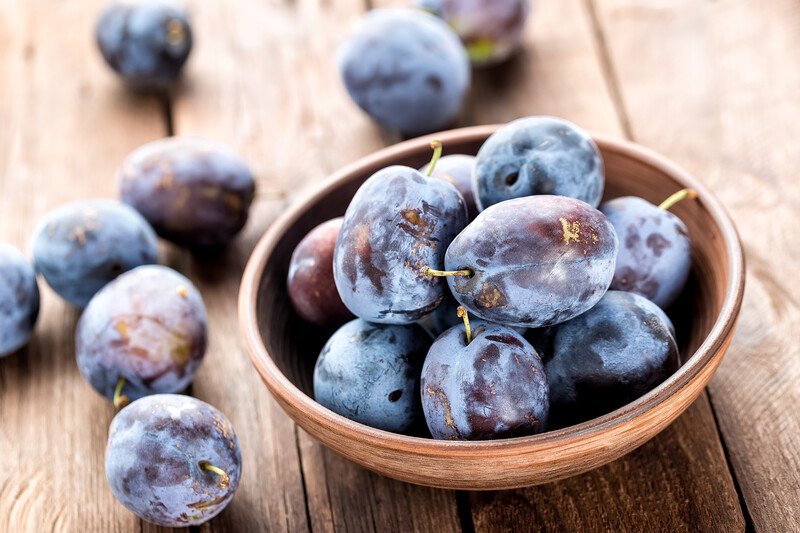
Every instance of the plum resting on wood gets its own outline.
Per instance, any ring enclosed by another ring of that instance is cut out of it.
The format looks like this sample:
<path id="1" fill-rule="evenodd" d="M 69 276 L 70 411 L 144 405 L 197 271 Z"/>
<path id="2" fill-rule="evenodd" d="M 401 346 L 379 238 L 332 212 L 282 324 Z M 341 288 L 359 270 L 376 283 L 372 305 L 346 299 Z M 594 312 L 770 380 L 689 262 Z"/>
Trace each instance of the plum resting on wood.
<path id="1" fill-rule="evenodd" d="M 202 524 L 217 515 L 228 505 L 237 489 L 241 475 L 242 461 L 238 439 L 229 420 L 216 408 L 192 397 L 168 394 L 159 394 L 140 399 L 120 411 L 112 421 L 106 450 L 105 465 L 107 480 L 116 498 L 127 508 L 142 519 L 162 526 L 181 527 Z"/>
<path id="2" fill-rule="evenodd" d="M 28 343 L 38 317 L 40 300 L 38 286 L 33 268 L 24 256 L 14 247 L 4 243 L 0 243 L 0 357 L 4 357 L 13 353 Z"/>

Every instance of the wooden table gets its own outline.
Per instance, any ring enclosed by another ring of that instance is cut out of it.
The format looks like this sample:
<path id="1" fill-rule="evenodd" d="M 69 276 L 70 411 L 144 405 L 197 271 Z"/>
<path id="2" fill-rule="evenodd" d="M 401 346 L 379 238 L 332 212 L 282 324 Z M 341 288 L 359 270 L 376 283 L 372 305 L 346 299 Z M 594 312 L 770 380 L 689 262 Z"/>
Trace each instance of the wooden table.
<path id="1" fill-rule="evenodd" d="M 411 486 L 373 475 L 324 449 L 295 426 L 274 403 L 249 362 L 238 335 L 235 298 L 243 266 L 257 239 L 286 205 L 274 192 L 286 190 L 291 198 L 342 165 L 398 139 L 374 126 L 348 99 L 338 79 L 332 52 L 348 26 L 369 7 L 392 3 L 379 0 L 190 0 L 197 40 L 184 85 L 166 102 L 127 93 L 102 63 L 92 41 L 93 24 L 103 1 L 0 0 L 0 238 L 26 248 L 36 221 L 53 206 L 87 196 L 115 197 L 115 169 L 127 153 L 144 142 L 170 134 L 199 134 L 226 142 L 250 160 L 262 190 L 245 233 L 225 257 L 203 261 L 165 244 L 161 260 L 189 275 L 201 288 L 211 315 L 211 346 L 191 392 L 227 412 L 241 438 L 245 471 L 238 494 L 225 512 L 200 531 L 392 530 L 397 531 L 589 530 L 682 531 L 799 531 L 800 523 L 800 286 L 795 279 L 800 260 L 800 62 L 800 2 L 796 0 L 538 0 L 523 53 L 505 67 L 476 73 L 472 93 L 457 125 L 502 122 L 528 114 L 559 114 L 587 128 L 630 138 L 664 153 L 695 174 L 721 197 L 737 221 L 748 257 L 748 285 L 738 332 L 729 353 L 705 394 L 667 430 L 634 453 L 604 468 L 555 484 L 508 492 L 458 493 Z M 115 501 L 104 479 L 103 453 L 113 408 L 83 381 L 74 362 L 73 333 L 78 315 L 43 285 L 43 308 L 35 339 L 27 349 L 0 362 L 0 528 L 4 531 L 154 531 Z"/>

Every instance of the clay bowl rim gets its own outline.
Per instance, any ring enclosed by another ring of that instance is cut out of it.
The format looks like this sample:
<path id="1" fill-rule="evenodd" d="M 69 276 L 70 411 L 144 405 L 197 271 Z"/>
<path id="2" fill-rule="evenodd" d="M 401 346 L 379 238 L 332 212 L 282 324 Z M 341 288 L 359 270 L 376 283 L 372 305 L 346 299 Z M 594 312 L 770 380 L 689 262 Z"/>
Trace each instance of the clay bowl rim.
<path id="1" fill-rule="evenodd" d="M 446 146 L 454 142 L 480 142 L 502 125 L 483 125 L 450 130 L 405 141 L 382 149 L 347 165 L 331 175 L 316 188 L 299 199 L 276 220 L 258 242 L 247 264 L 241 283 L 239 297 L 239 323 L 252 362 L 275 399 L 304 413 L 305 417 L 335 433 L 393 451 L 423 456 L 435 456 L 446 453 L 448 457 L 485 457 L 489 452 L 493 455 L 506 455 L 534 447 L 549 449 L 555 446 L 580 445 L 581 440 L 592 441 L 588 437 L 644 417 L 694 381 L 705 367 L 724 355 L 724 344 L 734 328 L 742 303 L 745 279 L 743 250 L 734 223 L 724 208 L 708 189 L 673 162 L 653 151 L 635 143 L 606 135 L 591 133 L 592 138 L 606 152 L 613 152 L 644 163 L 668 175 L 686 187 L 696 188 L 699 200 L 719 228 L 728 257 L 729 277 L 721 310 L 708 336 L 680 368 L 659 386 L 633 402 L 598 418 L 562 429 L 524 437 L 479 441 L 452 441 L 402 435 L 370 427 L 343 417 L 317 403 L 288 379 L 273 360 L 260 333 L 257 314 L 260 285 L 267 262 L 280 240 L 304 213 L 309 203 L 327 195 L 365 169 L 378 168 L 429 149 L 430 140 L 439 139 Z M 707 377 L 706 382 L 712 377 L 716 367 Z"/>

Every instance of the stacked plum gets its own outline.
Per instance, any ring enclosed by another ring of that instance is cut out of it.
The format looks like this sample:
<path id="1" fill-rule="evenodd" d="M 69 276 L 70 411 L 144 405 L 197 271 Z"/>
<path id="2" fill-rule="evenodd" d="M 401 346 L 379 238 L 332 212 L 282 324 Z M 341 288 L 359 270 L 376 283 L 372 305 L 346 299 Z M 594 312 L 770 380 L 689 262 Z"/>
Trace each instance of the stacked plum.
<path id="1" fill-rule="evenodd" d="M 488 138 L 475 157 L 457 154 L 441 158 L 442 144 L 434 140 L 432 161 L 420 170 L 402 166 L 388 166 L 369 177 L 355 194 L 344 215 L 313 230 L 298 246 L 289 266 L 289 296 L 300 317 L 323 327 L 341 326 L 327 341 L 315 365 L 313 380 L 315 401 L 341 415 L 374 428 L 418 435 L 421 420 L 435 439 L 482 440 L 529 435 L 594 418 L 627 404 L 661 384 L 680 364 L 674 327 L 664 310 L 682 290 L 689 274 L 691 247 L 686 226 L 667 209 L 678 201 L 695 193 L 682 190 L 658 207 L 640 198 L 618 198 L 600 205 L 605 181 L 601 154 L 592 139 L 579 127 L 556 117 L 528 117 L 508 123 Z"/>

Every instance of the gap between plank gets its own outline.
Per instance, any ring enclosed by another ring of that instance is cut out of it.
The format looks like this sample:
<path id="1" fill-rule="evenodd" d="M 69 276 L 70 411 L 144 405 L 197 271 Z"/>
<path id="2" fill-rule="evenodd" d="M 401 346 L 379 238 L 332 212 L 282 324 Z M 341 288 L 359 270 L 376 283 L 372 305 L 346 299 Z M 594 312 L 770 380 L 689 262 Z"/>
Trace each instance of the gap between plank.
<path id="1" fill-rule="evenodd" d="M 469 499 L 469 493 L 465 491 L 456 491 L 455 494 L 457 513 L 459 520 L 462 533 L 475 533 L 475 528 L 472 513 L 471 505 Z"/>
<path id="2" fill-rule="evenodd" d="M 303 456 L 300 445 L 300 439 L 298 426 L 294 423 L 294 431 L 296 451 L 300 468 L 300 474 L 301 486 L 303 491 L 305 511 L 308 531 L 313 531 L 313 527 L 311 519 L 310 508 L 308 498 L 308 494 L 306 482 L 305 469 L 303 462 Z"/>
<path id="3" fill-rule="evenodd" d="M 174 127 L 173 104 L 174 96 L 172 92 L 168 92 L 161 96 L 161 103 L 166 132 L 166 137 L 172 137 L 175 133 Z"/>

